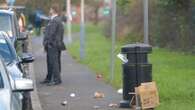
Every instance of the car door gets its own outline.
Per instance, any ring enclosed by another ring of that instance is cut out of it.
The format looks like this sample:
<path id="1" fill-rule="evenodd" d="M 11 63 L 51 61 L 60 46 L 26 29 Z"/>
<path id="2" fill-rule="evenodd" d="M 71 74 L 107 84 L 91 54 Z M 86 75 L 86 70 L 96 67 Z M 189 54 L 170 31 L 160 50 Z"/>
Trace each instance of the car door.
<path id="1" fill-rule="evenodd" d="M 12 110 L 22 110 L 22 100 L 23 98 L 22 93 L 18 92 L 12 92 L 11 97 L 12 100 L 11 100 L 13 104 L 14 109 Z"/>
<path id="2" fill-rule="evenodd" d="M 22 110 L 22 104 L 21 95 L 18 93 L 13 93 L 12 91 L 11 99 L 13 110 Z"/>
<path id="3" fill-rule="evenodd" d="M 20 93 L 16 93 L 12 91 L 12 89 L 14 86 L 14 82 L 11 78 L 10 75 L 7 70 L 5 65 L 3 63 L 1 59 L 0 60 L 0 80 L 1 96 L 0 94 L 1 98 L 0 96 L 1 100 L 0 99 L 1 104 L 0 102 L 1 108 L 2 106 L 4 107 L 0 109 L 3 110 L 22 110 L 22 107 L 20 97 Z"/>
<path id="4" fill-rule="evenodd" d="M 7 70 L 6 71 L 8 75 L 8 78 L 10 86 L 11 100 L 11 105 L 13 109 L 11 110 L 22 110 L 22 101 L 23 97 L 21 92 L 14 92 L 13 93 L 12 88 L 14 88 L 14 81 L 11 75 L 10 76 L 10 72 L 9 74 Z"/>

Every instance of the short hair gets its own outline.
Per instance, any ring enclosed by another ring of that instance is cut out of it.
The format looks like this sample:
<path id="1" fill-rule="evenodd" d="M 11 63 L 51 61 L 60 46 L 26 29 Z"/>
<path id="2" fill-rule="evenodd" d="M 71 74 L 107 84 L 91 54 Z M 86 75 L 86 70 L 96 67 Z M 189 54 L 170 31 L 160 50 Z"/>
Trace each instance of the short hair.
<path id="1" fill-rule="evenodd" d="M 58 4 L 54 4 L 51 6 L 51 10 L 52 9 L 56 12 L 54 13 L 60 14 L 60 6 Z"/>

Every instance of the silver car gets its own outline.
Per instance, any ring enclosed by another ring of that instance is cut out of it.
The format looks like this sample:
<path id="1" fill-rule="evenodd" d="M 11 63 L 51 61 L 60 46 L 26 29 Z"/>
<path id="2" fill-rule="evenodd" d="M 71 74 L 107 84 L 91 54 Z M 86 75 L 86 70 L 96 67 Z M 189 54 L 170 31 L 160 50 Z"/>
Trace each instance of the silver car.
<path id="1" fill-rule="evenodd" d="M 10 39 L 7 34 L 7 33 L 0 31 L 0 55 L 5 64 L 10 76 L 11 76 L 13 80 L 20 78 L 24 78 L 26 76 L 25 72 L 23 68 L 23 63 L 29 63 L 33 61 L 33 57 L 28 55 L 29 54 L 25 54 L 20 57 L 18 56 L 14 47 L 10 40 Z M 30 100 L 30 97 L 25 95 L 27 93 L 23 93 L 21 92 L 16 94 L 19 101 L 17 102 L 20 102 L 16 105 L 21 105 L 21 102 L 23 102 L 22 105 L 23 105 L 23 109 L 25 110 L 26 106 L 26 104 L 30 105 L 32 103 L 25 103 L 29 101 L 26 100 Z M 1 102 L 0 104 L 1 106 Z"/>
<path id="2" fill-rule="evenodd" d="M 31 91 L 33 90 L 33 81 L 28 79 L 21 78 L 17 78 L 13 79 L 10 74 L 7 70 L 4 64 L 0 58 L 0 97 L 0 110 L 22 110 L 22 102 L 20 97 L 20 93 L 22 92 Z"/>

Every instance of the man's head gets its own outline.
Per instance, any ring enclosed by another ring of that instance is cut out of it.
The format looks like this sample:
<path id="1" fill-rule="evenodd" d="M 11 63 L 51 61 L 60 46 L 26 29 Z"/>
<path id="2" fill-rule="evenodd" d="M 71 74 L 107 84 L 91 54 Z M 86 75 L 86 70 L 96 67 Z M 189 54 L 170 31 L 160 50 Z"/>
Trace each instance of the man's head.
<path id="1" fill-rule="evenodd" d="M 50 12 L 49 12 L 51 16 L 53 15 L 57 15 L 55 14 L 59 15 L 60 13 L 60 9 L 59 5 L 55 4 L 53 4 L 50 9 Z"/>

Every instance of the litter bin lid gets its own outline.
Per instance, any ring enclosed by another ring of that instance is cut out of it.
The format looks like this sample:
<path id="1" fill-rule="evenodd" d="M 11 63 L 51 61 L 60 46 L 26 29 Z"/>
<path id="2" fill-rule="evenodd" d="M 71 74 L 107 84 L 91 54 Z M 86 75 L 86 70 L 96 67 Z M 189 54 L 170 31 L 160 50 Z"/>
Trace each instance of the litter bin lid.
<path id="1" fill-rule="evenodd" d="M 121 52 L 122 54 L 131 53 L 151 53 L 152 51 L 152 46 L 147 44 L 138 43 L 136 44 L 130 44 L 126 45 L 121 48 Z"/>

